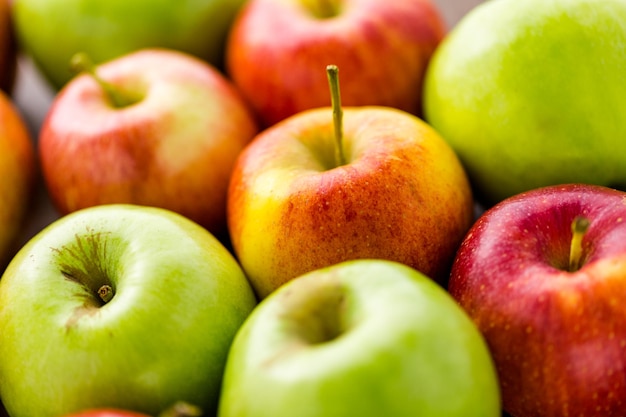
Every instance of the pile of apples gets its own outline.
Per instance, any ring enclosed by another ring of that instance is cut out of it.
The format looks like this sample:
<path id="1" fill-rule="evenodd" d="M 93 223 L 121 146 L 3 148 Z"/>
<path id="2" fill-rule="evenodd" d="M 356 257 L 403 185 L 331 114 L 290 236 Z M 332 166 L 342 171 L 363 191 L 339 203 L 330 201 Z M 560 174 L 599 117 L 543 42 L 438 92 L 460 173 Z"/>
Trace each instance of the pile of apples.
<path id="1" fill-rule="evenodd" d="M 626 177 L 626 2 L 622 0 L 489 0 L 473 8 L 451 29 L 446 28 L 437 4 L 428 0 L 133 0 L 1 0 L 0 5 L 0 197 L 0 398 L 9 417 L 284 416 L 311 417 L 500 417 L 626 416 Z M 55 94 L 38 131 L 32 132 L 13 98 L 18 56 L 31 60 Z M 18 240 L 29 221 L 38 187 L 42 186 L 59 216 L 23 244 Z"/>

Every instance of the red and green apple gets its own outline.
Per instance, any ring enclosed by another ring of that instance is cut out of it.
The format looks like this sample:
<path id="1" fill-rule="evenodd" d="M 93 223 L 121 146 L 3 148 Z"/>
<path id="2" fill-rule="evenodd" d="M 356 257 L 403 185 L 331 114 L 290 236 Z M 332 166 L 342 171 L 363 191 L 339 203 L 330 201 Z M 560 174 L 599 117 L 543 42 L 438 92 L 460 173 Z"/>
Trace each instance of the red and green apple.
<path id="1" fill-rule="evenodd" d="M 128 203 L 163 207 L 185 215 L 220 236 L 226 233 L 225 207 L 228 182 L 236 157 L 257 132 L 256 120 L 239 93 L 223 75 L 208 64 L 188 54 L 167 49 L 146 49 L 120 57 L 99 66 L 90 74 L 85 73 L 72 80 L 54 99 L 39 133 L 39 150 L 44 178 L 53 203 L 61 214 L 96 205 L 111 203 Z"/>
<path id="2" fill-rule="evenodd" d="M 445 34 L 445 25 L 435 4 L 428 0 L 395 0 L 391 1 L 369 0 L 249 0 L 235 19 L 226 47 L 226 68 L 230 76 L 255 109 L 266 127 L 303 110 L 327 105 L 326 82 L 323 70 L 329 64 L 337 65 L 345 75 L 342 85 L 344 103 L 349 106 L 378 105 L 394 107 L 415 114 L 421 114 L 421 99 L 424 74 L 431 55 Z"/>

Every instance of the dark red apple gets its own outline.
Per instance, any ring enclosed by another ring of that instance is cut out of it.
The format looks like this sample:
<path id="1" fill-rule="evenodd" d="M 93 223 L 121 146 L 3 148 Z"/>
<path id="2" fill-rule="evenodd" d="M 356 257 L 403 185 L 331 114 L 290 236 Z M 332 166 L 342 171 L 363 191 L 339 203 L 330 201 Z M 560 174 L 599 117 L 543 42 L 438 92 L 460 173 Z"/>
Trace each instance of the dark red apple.
<path id="1" fill-rule="evenodd" d="M 515 417 L 597 416 L 624 417 L 626 411 L 626 193 L 605 187 L 577 184 L 536 189 L 507 199 L 484 213 L 472 227 L 461 245 L 452 268 L 448 290 L 473 319 L 485 337 L 497 367 L 505 410 Z"/>

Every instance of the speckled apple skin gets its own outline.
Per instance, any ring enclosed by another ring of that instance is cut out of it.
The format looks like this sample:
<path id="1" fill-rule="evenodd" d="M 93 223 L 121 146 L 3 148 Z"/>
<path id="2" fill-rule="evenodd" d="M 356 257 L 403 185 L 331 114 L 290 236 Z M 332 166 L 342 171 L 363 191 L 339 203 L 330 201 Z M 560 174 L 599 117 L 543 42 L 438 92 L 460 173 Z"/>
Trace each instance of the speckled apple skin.
<path id="1" fill-rule="evenodd" d="M 350 106 L 385 105 L 401 109 L 419 115 L 421 111 L 422 82 L 430 58 L 446 33 L 445 24 L 435 4 L 429 0 L 352 0 L 328 3 L 341 3 L 337 15 L 326 18 L 316 17 L 303 1 L 251 0 L 245 4 L 233 25 L 226 49 L 226 65 L 231 78 L 247 98 L 265 125 L 269 126 L 300 111 L 328 105 L 329 101 L 325 67 L 330 64 L 338 65 L 342 75 L 341 86 L 343 103 Z"/>
<path id="2" fill-rule="evenodd" d="M 474 225 L 463 242 L 454 263 L 449 284 L 449 291 L 472 318 L 486 338 L 497 367 L 502 390 L 504 408 L 516 417 L 598 416 L 609 417 L 625 416 L 626 410 L 626 265 L 626 193 L 598 186 L 569 184 L 538 189 L 508 199 L 486 212 Z M 576 272 L 567 272 L 572 222 L 577 215 L 585 215 L 592 223 L 583 240 L 583 266 Z"/>
<path id="3" fill-rule="evenodd" d="M 438 134 L 418 118 L 398 110 L 380 107 L 344 108 L 344 145 L 348 164 L 333 168 L 335 145 L 331 108 L 323 108 L 306 111 L 284 121 L 258 135 L 239 157 L 231 178 L 227 208 L 227 218 L 234 250 L 259 296 L 264 297 L 285 282 L 305 272 L 346 260 L 361 258 L 379 258 L 397 261 L 415 268 L 438 281 L 446 280 L 455 251 L 473 220 L 472 194 L 466 175 L 456 156 Z"/>
<path id="4" fill-rule="evenodd" d="M 41 161 L 45 182 L 54 204 L 62 215 L 84 208 L 102 204 L 127 203 L 162 207 L 184 215 L 218 235 L 226 232 L 225 212 L 227 188 L 232 167 L 237 156 L 258 131 L 255 118 L 237 91 L 227 79 L 206 63 L 183 53 L 161 49 L 146 49 L 124 56 L 98 67 L 99 76 L 123 90 L 143 94 L 143 99 L 136 104 L 122 108 L 114 108 L 96 82 L 89 75 L 81 75 L 69 83 L 59 94 L 53 103 L 39 135 Z"/>

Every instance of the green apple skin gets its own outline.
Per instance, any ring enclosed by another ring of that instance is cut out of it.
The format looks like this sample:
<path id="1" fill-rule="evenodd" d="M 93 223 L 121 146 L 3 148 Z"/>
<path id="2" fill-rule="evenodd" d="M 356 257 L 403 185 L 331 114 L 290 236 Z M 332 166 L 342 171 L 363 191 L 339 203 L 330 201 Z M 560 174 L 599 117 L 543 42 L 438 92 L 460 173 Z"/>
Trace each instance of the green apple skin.
<path id="1" fill-rule="evenodd" d="M 495 417 L 501 414 L 499 391 L 495 369 L 484 340 L 467 315 L 443 289 L 426 276 L 403 264 L 380 260 L 354 260 L 313 271 L 291 281 L 262 301 L 245 322 L 235 338 L 228 359 L 220 401 L 218 417 L 295 416 L 302 417 L 378 417 L 382 416 L 405 417 Z"/>
<path id="2" fill-rule="evenodd" d="M 54 86 L 60 89 L 72 76 L 68 63 L 76 52 L 87 52 L 97 64 L 136 50 L 148 47 L 159 47 L 175 49 L 195 55 L 218 67 L 222 65 L 225 44 L 228 32 L 237 12 L 246 0 L 175 0 L 14 0 L 13 11 L 16 31 L 19 42 Z"/>
<path id="3" fill-rule="evenodd" d="M 119 408 L 154 415 L 180 400 L 197 405 L 209 415 L 215 410 L 228 349 L 237 330 L 256 304 L 256 299 L 241 269 L 227 249 L 207 231 L 185 217 L 163 209 L 128 205 L 104 205 L 72 213 L 54 222 L 29 241 L 10 263 L 0 281 L 0 395 L 11 417 L 56 417 L 82 410 L 106 407 Z M 112 287 L 113 297 L 105 304 L 96 294 L 105 283 Z"/>
<path id="4" fill-rule="evenodd" d="M 289 280 L 309 271 L 351 259 L 366 258 L 382 258 L 407 264 L 439 282 L 445 282 L 456 250 L 473 220 L 473 199 L 468 179 L 456 155 L 438 133 L 420 119 L 408 113 L 388 107 L 367 106 L 343 108 L 343 147 L 347 162 L 339 166 L 334 159 L 336 147 L 331 107 L 312 109 L 293 116 L 263 131 L 253 139 L 238 157 L 231 176 L 227 201 L 227 220 L 233 249 L 257 294 L 261 299 Z"/>
<path id="5" fill-rule="evenodd" d="M 543 186 L 574 182 L 583 182 L 622 188 L 626 187 L 626 140 L 626 84 L 623 77 L 626 72 L 626 2 L 619 0 L 598 1 L 594 0 L 493 0 L 478 6 L 464 17 L 435 52 L 426 76 L 424 102 L 425 118 L 453 147 L 466 167 L 478 198 L 491 205 L 515 194 Z"/>

